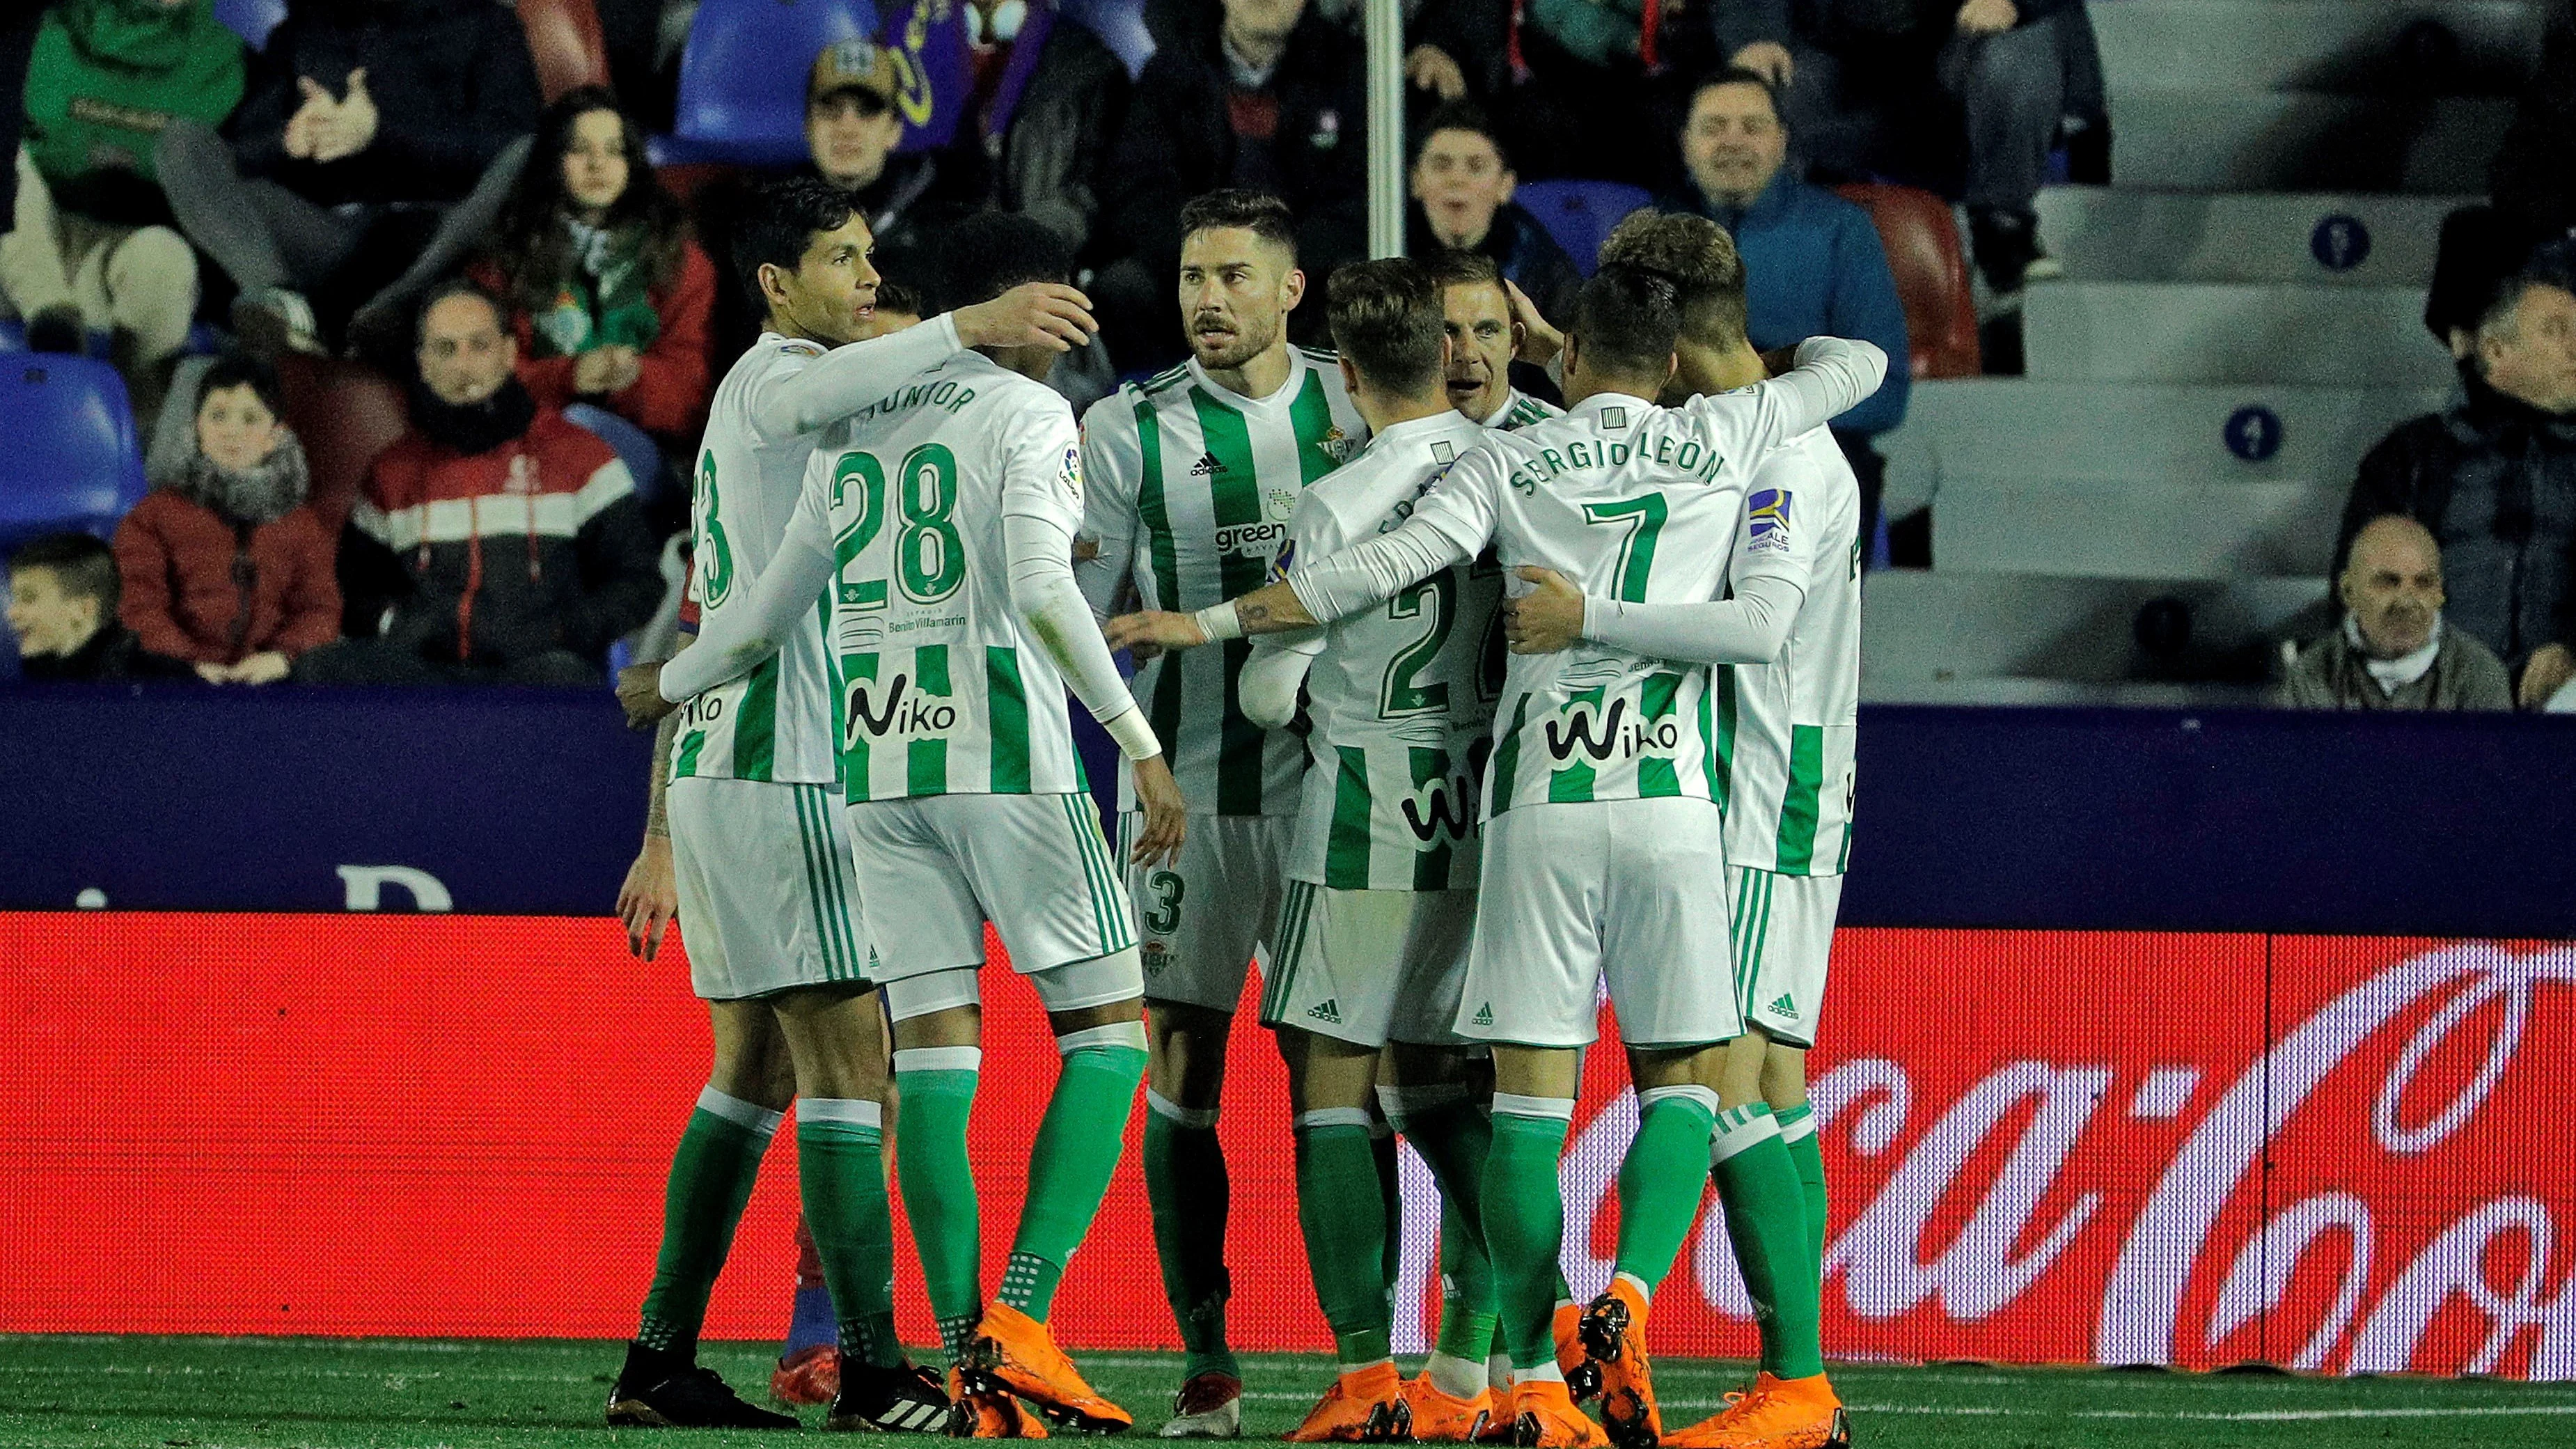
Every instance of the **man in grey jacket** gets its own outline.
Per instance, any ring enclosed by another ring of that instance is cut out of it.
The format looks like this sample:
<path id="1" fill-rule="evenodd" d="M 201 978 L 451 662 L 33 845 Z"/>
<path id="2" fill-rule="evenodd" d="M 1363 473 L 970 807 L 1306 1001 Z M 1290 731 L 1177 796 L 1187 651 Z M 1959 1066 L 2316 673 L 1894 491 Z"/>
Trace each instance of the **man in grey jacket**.
<path id="1" fill-rule="evenodd" d="M 2284 681 L 2277 702 L 2293 708 L 2387 710 L 2511 710 L 2513 704 L 2502 663 L 2470 634 L 2444 628 L 2441 613 L 2444 600 L 2440 547 L 2424 525 L 2401 515 L 2384 515 L 2369 522 L 2356 536 L 2337 591 L 2346 611 L 2339 631 L 2301 654 Z"/>

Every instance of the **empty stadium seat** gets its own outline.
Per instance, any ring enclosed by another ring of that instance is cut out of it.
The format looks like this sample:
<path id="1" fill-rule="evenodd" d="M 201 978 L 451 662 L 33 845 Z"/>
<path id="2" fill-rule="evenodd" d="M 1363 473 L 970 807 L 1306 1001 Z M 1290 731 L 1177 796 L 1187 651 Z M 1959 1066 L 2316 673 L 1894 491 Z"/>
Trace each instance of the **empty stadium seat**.
<path id="1" fill-rule="evenodd" d="M 1863 699 L 1873 701 L 1975 698 L 1974 682 L 2057 680 L 2105 686 L 2140 677 L 2136 624 L 2139 610 L 2157 599 L 2177 599 L 2190 612 L 2192 649 L 2199 654 L 2258 646 L 2286 637 L 2306 637 L 2324 614 L 2328 591 L 2323 578 L 2274 578 L 2215 581 L 2077 578 L 2022 574 L 1965 574 L 1887 569 L 1871 575 L 1863 597 Z"/>
<path id="2" fill-rule="evenodd" d="M 516 9 L 526 35 L 542 92 L 548 102 L 583 86 L 611 85 L 602 31 L 594 0 L 516 0 Z"/>
<path id="3" fill-rule="evenodd" d="M 1057 7 L 1064 18 L 1077 22 L 1097 36 L 1126 66 L 1131 80 L 1139 75 L 1156 47 L 1144 21 L 1145 0 L 1061 0 Z"/>
<path id="4" fill-rule="evenodd" d="M 0 540 L 14 541 L 52 530 L 85 530 L 105 535 L 146 490 L 141 448 L 124 383 L 108 363 L 77 357 L 25 354 L 0 360 L 0 439 L 6 439 L 6 455 L 0 455 Z"/>
<path id="5" fill-rule="evenodd" d="M 703 0 L 694 19 L 681 61 L 675 135 L 656 148 L 655 163 L 726 161 L 759 166 L 792 166 L 805 160 L 804 102 L 806 81 L 817 55 L 830 43 L 875 33 L 876 13 L 869 0 Z"/>
<path id="6" fill-rule="evenodd" d="M 2086 283 L 2058 281 L 2032 284 L 2024 296 L 2025 373 L 2034 380 L 2187 383 L 2280 383 L 2346 387 L 2441 388 L 2456 379 L 2454 362 L 2422 329 L 2423 292 L 2420 288 L 2277 286 L 2174 283 Z"/>
<path id="7" fill-rule="evenodd" d="M 1911 376 L 1919 379 L 1975 377 L 1983 371 L 1976 310 L 1964 252 L 1949 205 L 1931 192 L 1891 184 L 1854 184 L 1837 188 L 1838 193 L 1869 211 L 1892 270 L 1907 318 Z"/>
<path id="8" fill-rule="evenodd" d="M 213 0 L 213 13 L 218 20 L 241 37 L 252 50 L 263 49 L 268 35 L 285 19 L 287 8 L 286 0 Z"/>
<path id="9" fill-rule="evenodd" d="M 372 459 L 403 434 L 407 426 L 407 410 L 400 387 L 382 373 L 361 363 L 289 353 L 278 360 L 286 417 L 306 451 L 311 481 L 310 501 L 335 534 L 344 520 Z"/>
<path id="10" fill-rule="evenodd" d="M 2252 93 L 2197 89 L 2120 91 L 2115 82 L 2112 102 L 2113 174 L 2122 186 L 2193 191 L 2315 191 L 2453 194 L 2483 178 L 2510 121 L 2511 103 L 2498 97 L 2351 96 L 2316 93 Z"/>
<path id="11" fill-rule="evenodd" d="M 1581 273 L 1587 277 L 1595 270 L 1600 246 L 1617 223 L 1632 212 L 1652 205 L 1652 195 L 1643 188 L 1613 181 L 1553 180 L 1523 183 L 1516 189 L 1514 200 L 1533 215 L 1569 255 Z"/>
<path id="12" fill-rule="evenodd" d="M 664 478 L 659 448 L 648 435 L 625 418 L 592 404 L 575 402 L 564 409 L 565 418 L 608 443 L 627 466 L 639 499 L 649 503 L 660 491 Z"/>
<path id="13" fill-rule="evenodd" d="M 2474 197 L 2367 194 L 2259 194 L 2150 191 L 2108 187 L 2056 187 L 2041 191 L 2037 203 L 2041 234 L 2069 280 L 2417 286 L 2431 277 L 2443 218 Z"/>
<path id="14" fill-rule="evenodd" d="M 2519 0 L 2149 0 L 2122 0 L 2089 8 L 2104 67 L 2115 88 L 2141 86 L 2169 77 L 2187 77 L 2190 85 L 2237 91 L 2400 92 L 2438 86 L 2461 93 L 2505 93 L 2530 75 L 2544 32 L 2544 6 Z M 2445 65 L 2437 54 L 2447 47 L 2453 58 Z M 2422 33 L 2428 21 L 2440 34 Z"/>

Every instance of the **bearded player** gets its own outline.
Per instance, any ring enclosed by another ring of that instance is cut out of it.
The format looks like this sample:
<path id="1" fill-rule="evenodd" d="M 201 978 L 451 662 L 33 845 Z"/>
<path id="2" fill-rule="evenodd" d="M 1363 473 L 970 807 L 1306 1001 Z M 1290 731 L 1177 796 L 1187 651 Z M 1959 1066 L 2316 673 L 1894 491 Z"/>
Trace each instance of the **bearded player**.
<path id="1" fill-rule="evenodd" d="M 1179 297 L 1193 356 L 1179 366 L 1094 404 L 1083 423 L 1086 555 L 1077 568 L 1093 608 L 1104 617 L 1131 596 L 1150 608 L 1194 610 L 1257 587 L 1266 576 L 1302 492 L 1358 450 L 1367 434 L 1332 357 L 1289 345 L 1284 320 L 1306 297 L 1289 208 L 1272 196 L 1231 190 L 1202 195 L 1183 208 Z M 1303 761 L 1296 739 L 1258 726 L 1241 709 L 1238 680 L 1250 647 L 1239 640 L 1223 649 L 1145 660 L 1131 685 L 1195 814 L 1177 862 L 1126 871 L 1142 936 L 1150 1052 L 1143 1158 L 1164 1285 L 1188 1357 L 1166 1437 L 1232 1437 L 1240 1431 L 1241 1372 L 1225 1339 L 1227 1176 L 1216 1124 L 1230 1028 L 1256 948 L 1273 953 Z M 1121 780 L 1122 836 L 1139 820 L 1132 782 Z"/>

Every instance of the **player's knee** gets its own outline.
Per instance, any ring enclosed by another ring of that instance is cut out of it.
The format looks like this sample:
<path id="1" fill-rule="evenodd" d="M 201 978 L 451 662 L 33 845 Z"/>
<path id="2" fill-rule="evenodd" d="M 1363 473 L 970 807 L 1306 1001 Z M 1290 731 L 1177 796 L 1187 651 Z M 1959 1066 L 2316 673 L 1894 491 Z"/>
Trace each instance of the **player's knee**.
<path id="1" fill-rule="evenodd" d="M 1760 1093 L 1776 1112 L 1789 1110 L 1804 1104 L 1807 1099 L 1805 1049 L 1773 1043 L 1766 1050 L 1760 1073 Z"/>

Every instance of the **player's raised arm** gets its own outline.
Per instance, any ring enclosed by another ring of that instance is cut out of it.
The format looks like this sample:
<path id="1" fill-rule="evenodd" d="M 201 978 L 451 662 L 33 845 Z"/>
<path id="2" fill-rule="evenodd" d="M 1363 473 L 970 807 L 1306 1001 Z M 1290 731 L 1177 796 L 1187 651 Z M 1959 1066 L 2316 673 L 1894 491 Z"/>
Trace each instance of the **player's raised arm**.
<path id="1" fill-rule="evenodd" d="M 877 399 L 897 380 L 936 365 L 961 350 L 984 346 L 1045 346 L 1059 352 L 1087 343 L 1096 330 L 1085 295 L 1068 285 L 1030 282 L 988 302 L 965 307 L 893 333 L 836 347 L 802 370 L 773 377 L 751 399 L 752 417 L 763 432 L 773 437 L 811 433 Z"/>
<path id="2" fill-rule="evenodd" d="M 1825 423 L 1875 393 L 1887 374 L 1887 355 L 1868 341 L 1816 336 L 1798 345 L 1795 368 L 1742 392 L 1695 397 L 1677 410 L 1693 419 L 1725 429 L 1724 448 L 1731 456 L 1754 458 Z"/>

